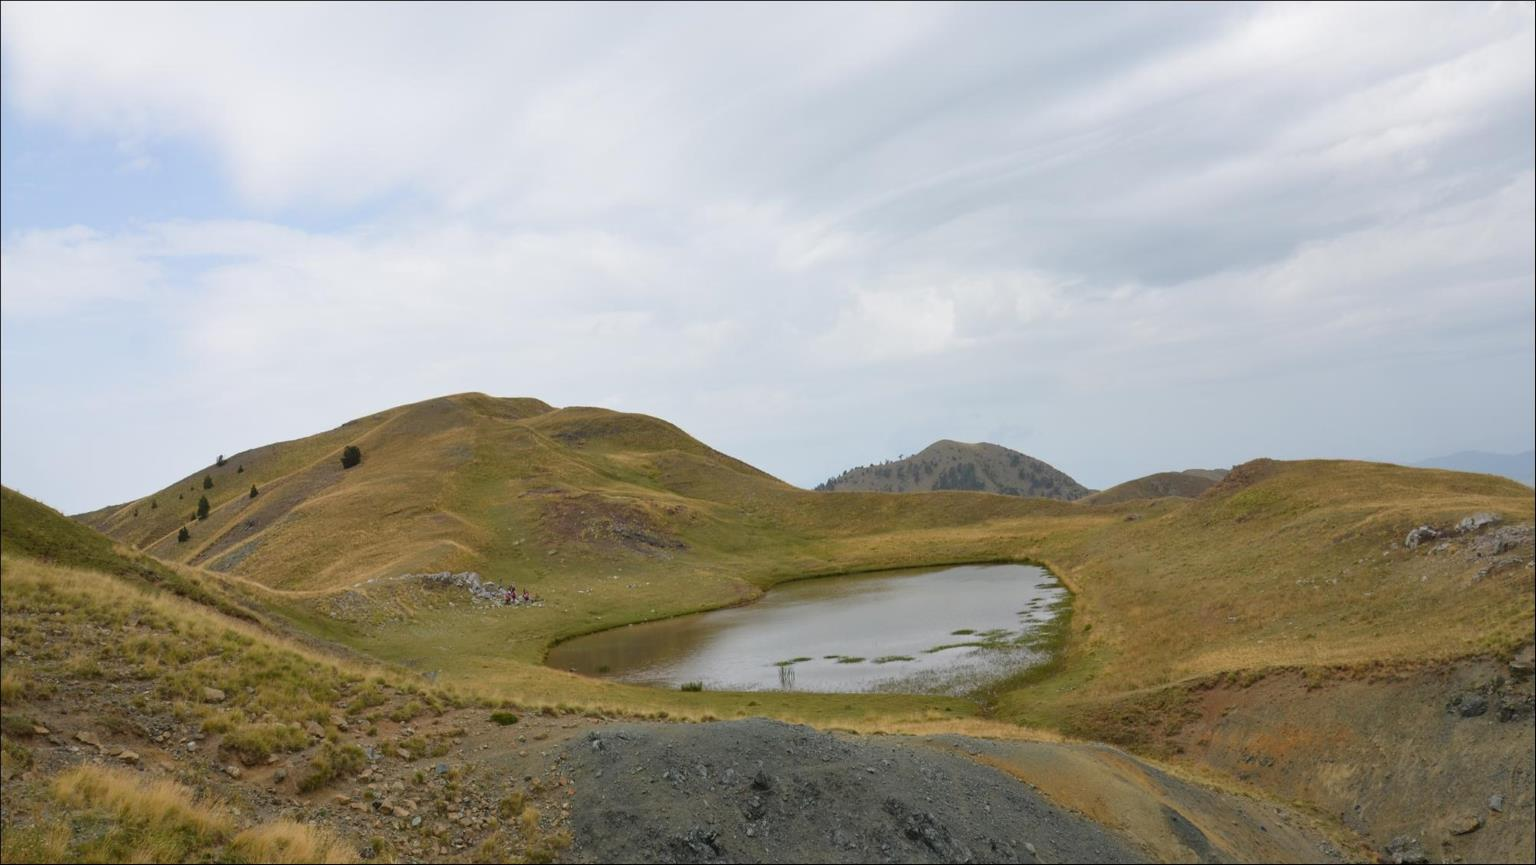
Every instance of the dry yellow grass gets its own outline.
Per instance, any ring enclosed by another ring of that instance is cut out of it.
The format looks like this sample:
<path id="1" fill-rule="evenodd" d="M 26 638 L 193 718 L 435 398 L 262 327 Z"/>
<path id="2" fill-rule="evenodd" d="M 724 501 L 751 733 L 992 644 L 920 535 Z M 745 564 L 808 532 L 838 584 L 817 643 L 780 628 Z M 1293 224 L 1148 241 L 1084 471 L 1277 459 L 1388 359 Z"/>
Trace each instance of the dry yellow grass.
<path id="1" fill-rule="evenodd" d="M 232 839 L 229 847 L 246 861 L 276 863 L 349 863 L 358 861 L 354 851 L 345 843 L 327 831 L 289 820 L 281 820 L 244 830 Z"/>
<path id="2" fill-rule="evenodd" d="M 111 814 L 121 823 L 144 826 L 151 834 L 187 834 L 192 838 L 208 842 L 223 837 L 233 830 L 235 824 L 221 803 L 196 797 L 179 784 L 167 779 L 147 779 L 129 770 L 93 765 L 83 765 L 60 774 L 51 786 L 58 803 L 80 809 L 100 809 Z"/>
<path id="3" fill-rule="evenodd" d="M 237 832 L 238 822 L 224 803 L 196 795 L 173 780 L 152 778 L 126 769 L 82 764 L 57 776 L 49 788 L 56 805 L 43 825 L 8 826 L 3 840 L 5 862 L 45 862 L 110 861 L 156 863 L 218 861 L 347 863 L 357 861 L 350 847 L 325 830 L 284 820 L 255 826 Z"/>

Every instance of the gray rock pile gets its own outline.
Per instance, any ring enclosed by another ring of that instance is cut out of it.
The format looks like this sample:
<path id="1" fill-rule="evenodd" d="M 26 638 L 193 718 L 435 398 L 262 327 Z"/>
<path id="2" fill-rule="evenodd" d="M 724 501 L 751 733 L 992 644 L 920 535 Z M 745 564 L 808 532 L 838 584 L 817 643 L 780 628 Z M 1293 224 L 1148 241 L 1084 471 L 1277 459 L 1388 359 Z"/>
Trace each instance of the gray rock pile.
<path id="1" fill-rule="evenodd" d="M 495 582 L 483 581 L 477 572 L 470 571 L 455 573 L 445 571 L 433 573 L 414 575 L 403 575 L 402 579 L 416 578 L 431 586 L 442 588 L 464 588 L 474 600 L 490 602 L 499 602 L 506 590 Z"/>
<path id="2" fill-rule="evenodd" d="M 704 724 L 611 726 L 565 745 L 563 764 L 577 778 L 601 779 L 599 783 L 578 783 L 570 805 L 577 861 L 662 862 L 874 862 L 961 863 L 1067 861 L 1111 863 L 1145 861 L 1145 856 L 1096 824 L 1056 806 L 1033 789 L 996 770 L 944 752 L 874 741 L 870 736 L 851 739 L 773 721 L 755 719 Z"/>

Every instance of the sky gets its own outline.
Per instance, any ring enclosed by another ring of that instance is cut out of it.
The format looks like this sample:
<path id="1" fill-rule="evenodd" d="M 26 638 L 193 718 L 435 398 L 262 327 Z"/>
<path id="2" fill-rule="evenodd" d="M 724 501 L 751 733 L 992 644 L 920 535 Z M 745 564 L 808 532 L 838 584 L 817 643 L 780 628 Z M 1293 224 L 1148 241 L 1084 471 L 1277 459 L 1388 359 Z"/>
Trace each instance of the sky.
<path id="1" fill-rule="evenodd" d="M 4 4 L 0 53 L 0 481 L 70 513 L 129 500 L 243 448 L 311 434 L 390 406 L 467 390 L 663 416 L 714 447 L 804 487 L 854 466 L 910 454 L 939 438 L 995 442 L 1044 459 L 1094 488 L 1160 470 L 1231 465 L 1252 458 L 1346 457 L 1408 462 L 1459 450 L 1525 451 L 1536 436 L 1536 193 L 1533 4 L 1313 5 L 151 5 Z"/>

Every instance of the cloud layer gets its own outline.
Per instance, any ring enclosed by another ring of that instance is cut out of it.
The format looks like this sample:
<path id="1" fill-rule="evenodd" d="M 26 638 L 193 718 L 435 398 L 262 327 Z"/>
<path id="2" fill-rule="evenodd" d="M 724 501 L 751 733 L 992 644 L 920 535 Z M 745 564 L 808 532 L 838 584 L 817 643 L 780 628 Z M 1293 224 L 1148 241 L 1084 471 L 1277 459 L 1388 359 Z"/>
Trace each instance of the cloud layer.
<path id="1" fill-rule="evenodd" d="M 5 6 L 5 112 L 104 143 L 139 171 L 178 172 L 164 156 L 190 145 L 210 154 L 230 195 L 226 216 L 101 227 L 88 207 L 70 224 L 37 224 L 10 212 L 3 250 L 5 480 L 72 509 L 129 497 L 203 462 L 210 453 L 300 434 L 406 400 L 470 389 L 660 413 L 717 446 L 801 484 L 944 437 L 996 440 L 1052 462 L 1093 486 L 1141 473 L 1274 454 L 1408 459 L 1466 447 L 1527 448 L 1533 432 L 1533 34 L 1531 5 L 1299 6 L 542 7 L 504 6 L 129 7 Z"/>

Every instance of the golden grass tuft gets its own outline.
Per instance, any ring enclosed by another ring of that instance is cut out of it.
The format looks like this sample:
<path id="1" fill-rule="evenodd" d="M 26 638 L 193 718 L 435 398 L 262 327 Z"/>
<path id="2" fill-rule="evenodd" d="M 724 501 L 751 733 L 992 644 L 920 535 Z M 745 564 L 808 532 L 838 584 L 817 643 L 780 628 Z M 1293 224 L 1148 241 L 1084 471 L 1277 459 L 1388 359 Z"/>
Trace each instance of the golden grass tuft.
<path id="1" fill-rule="evenodd" d="M 359 860 L 352 848 L 326 830 L 288 820 L 280 820 L 242 831 L 230 843 L 231 849 L 246 861 L 277 863 L 352 863 Z"/>
<path id="2" fill-rule="evenodd" d="M 126 769 L 87 764 L 67 770 L 54 779 L 48 790 L 62 810 L 41 826 L 6 826 L 2 859 L 7 862 L 105 861 L 159 863 L 198 861 L 233 861 L 291 863 L 351 863 L 358 858 L 349 844 L 326 830 L 285 820 L 240 829 L 227 807 L 216 799 L 197 795 L 173 780 L 150 778 Z"/>
<path id="3" fill-rule="evenodd" d="M 227 835 L 235 826 L 218 802 L 193 796 L 181 785 L 168 779 L 149 780 L 131 771 L 105 766 L 83 765 L 60 774 L 53 783 L 52 790 L 59 803 L 75 807 L 101 809 L 112 813 L 122 823 L 142 826 L 152 832 L 189 834 L 193 838 L 209 841 Z"/>

